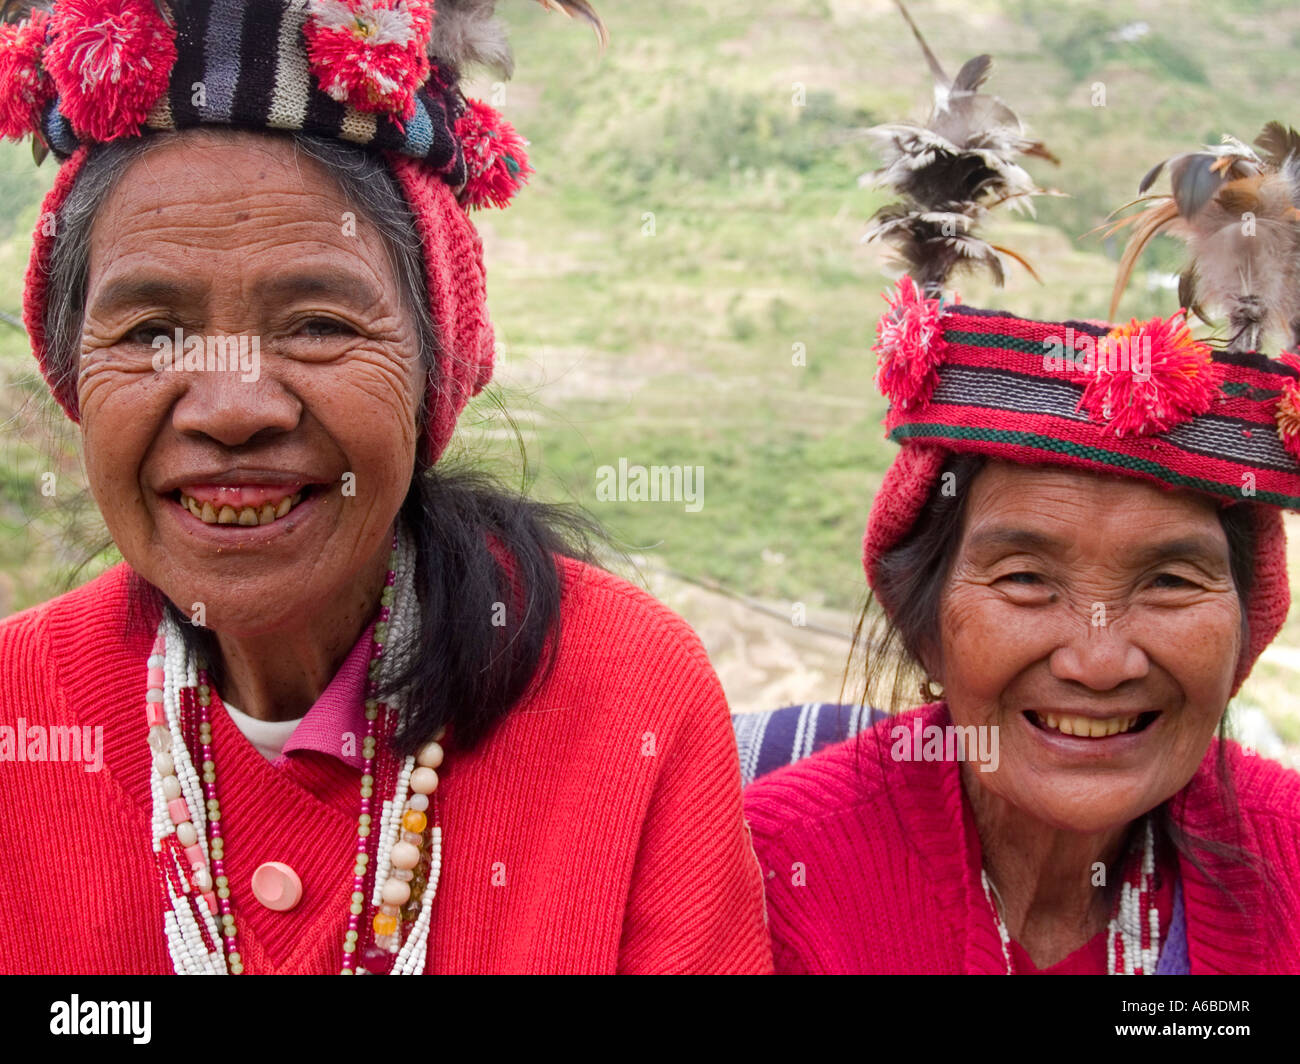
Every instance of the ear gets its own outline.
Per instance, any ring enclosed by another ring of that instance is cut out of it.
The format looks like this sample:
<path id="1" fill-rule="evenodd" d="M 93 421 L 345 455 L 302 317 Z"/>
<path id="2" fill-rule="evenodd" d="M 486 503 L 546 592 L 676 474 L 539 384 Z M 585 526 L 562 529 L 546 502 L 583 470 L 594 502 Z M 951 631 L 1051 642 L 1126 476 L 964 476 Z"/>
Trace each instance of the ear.
<path id="1" fill-rule="evenodd" d="M 942 686 L 944 683 L 942 673 L 942 656 L 939 651 L 938 638 L 938 633 L 930 633 L 925 636 L 922 645 L 917 648 L 916 657 L 918 662 L 928 679 Z"/>

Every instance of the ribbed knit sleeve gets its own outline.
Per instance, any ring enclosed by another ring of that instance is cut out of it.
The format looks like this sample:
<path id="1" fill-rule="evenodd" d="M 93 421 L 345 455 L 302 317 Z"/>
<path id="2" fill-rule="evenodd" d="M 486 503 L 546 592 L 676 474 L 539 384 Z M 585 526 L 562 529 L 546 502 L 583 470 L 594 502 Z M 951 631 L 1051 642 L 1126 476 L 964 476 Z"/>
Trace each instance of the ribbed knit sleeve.
<path id="1" fill-rule="evenodd" d="M 1201 867 L 1181 861 L 1187 912 L 1189 951 L 1193 975 L 1252 972 L 1300 974 L 1300 774 L 1243 749 L 1236 742 L 1214 743 L 1192 781 L 1174 804 L 1175 815 L 1191 837 L 1225 844 L 1252 857 L 1251 861 L 1197 850 Z M 1230 801 L 1224 790 L 1225 782 L 1233 789 Z"/>
<path id="2" fill-rule="evenodd" d="M 898 888 L 892 877 L 900 870 L 896 860 L 878 860 L 871 834 L 863 831 L 863 823 L 875 815 L 861 792 L 875 789 L 855 773 L 857 743 L 851 740 L 758 781 L 748 789 L 746 810 L 767 892 L 769 928 L 777 974 L 835 974 L 853 970 L 860 955 L 853 938 L 870 927 L 881 899 Z"/>
<path id="3" fill-rule="evenodd" d="M 5 619 L 0 625 L 0 726 L 9 729 L 38 732 L 51 739 L 47 757 L 0 763 L 0 935 L 7 945 L 0 963 L 0 973 L 130 973 L 137 956 L 155 957 L 164 947 L 161 921 L 123 922 L 120 912 L 158 912 L 161 891 L 150 860 L 148 811 L 126 794 L 118 771 L 126 758 L 148 766 L 148 748 L 140 742 L 128 743 L 110 729 L 89 727 L 80 710 L 110 688 L 116 676 L 93 681 L 85 676 L 87 663 L 118 651 L 134 634 L 121 616 L 107 624 L 99 613 L 106 589 L 120 589 L 122 572 L 113 573 L 62 598 Z M 52 870 L 72 866 L 85 870 L 85 878 L 54 925 L 46 907 Z M 75 638 L 79 655 L 62 657 L 55 649 L 61 638 Z M 80 755 L 76 760 L 55 758 L 53 735 L 68 736 L 62 752 Z M 132 721 L 138 721 L 139 696 L 131 701 Z M 93 968 L 84 961 L 87 953 L 97 958 Z M 123 839 L 139 840 L 139 846 L 125 846 Z M 104 883 L 111 868 L 112 887 Z"/>
<path id="4" fill-rule="evenodd" d="M 769 974 L 772 969 L 770 947 L 763 929 L 763 885 L 742 811 L 739 765 L 733 731 L 723 693 L 701 650 L 678 669 L 676 697 L 682 698 L 682 725 L 670 748 L 647 753 L 658 737 L 644 732 L 641 756 L 661 757 L 663 763 L 646 816 L 636 859 L 619 954 L 620 973 L 696 973 Z"/>

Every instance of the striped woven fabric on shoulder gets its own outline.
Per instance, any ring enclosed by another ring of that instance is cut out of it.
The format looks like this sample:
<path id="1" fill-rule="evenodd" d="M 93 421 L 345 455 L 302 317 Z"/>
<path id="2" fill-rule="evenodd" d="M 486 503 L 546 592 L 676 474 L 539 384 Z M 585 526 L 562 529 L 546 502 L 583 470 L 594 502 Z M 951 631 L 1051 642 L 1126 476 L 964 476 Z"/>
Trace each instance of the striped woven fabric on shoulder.
<path id="1" fill-rule="evenodd" d="M 732 721 L 740 757 L 742 785 L 747 786 L 757 778 L 782 766 L 792 764 L 815 753 L 824 747 L 848 739 L 888 715 L 883 711 L 859 705 L 808 703 L 754 713 L 732 714 Z"/>
<path id="2" fill-rule="evenodd" d="M 1133 476 L 1169 486 L 1188 488 L 1238 502 L 1247 499 L 1300 510 L 1300 461 L 1279 435 L 1277 410 L 1284 390 L 1300 379 L 1295 365 L 1254 353 L 1208 352 L 1219 385 L 1204 412 L 1182 418 L 1163 431 L 1123 434 L 1088 410 L 1079 371 L 1085 351 L 1090 359 L 1106 359 L 1105 339 L 1116 331 L 1108 324 L 1082 321 L 1042 322 L 957 304 L 946 308 L 940 318 L 940 341 L 932 355 L 938 380 L 926 402 L 892 403 L 885 423 L 891 440 L 939 444 L 952 451 L 978 452 L 1030 464 L 1050 463 Z M 1135 376 L 1138 388 L 1150 380 L 1161 386 L 1159 353 L 1156 364 Z"/>

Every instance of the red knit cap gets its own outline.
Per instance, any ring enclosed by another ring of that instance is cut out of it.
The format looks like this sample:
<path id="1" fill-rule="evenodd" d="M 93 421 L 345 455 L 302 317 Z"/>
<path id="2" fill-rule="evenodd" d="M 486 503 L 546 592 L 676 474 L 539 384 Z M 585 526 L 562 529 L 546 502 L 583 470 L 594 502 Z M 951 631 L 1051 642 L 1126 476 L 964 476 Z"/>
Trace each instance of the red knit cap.
<path id="1" fill-rule="evenodd" d="M 492 379 L 494 338 L 487 311 L 481 239 L 448 183 L 415 160 L 395 155 L 389 157 L 389 166 L 412 211 L 421 240 L 430 308 L 438 341 L 436 366 L 428 381 L 426 438 L 429 462 L 437 460 L 451 438 L 458 417 L 469 400 Z M 34 354 L 57 402 L 74 422 L 79 422 L 75 375 L 58 382 L 52 377 L 45 331 L 45 317 L 50 264 L 60 212 L 90 151 L 82 146 L 60 168 L 54 185 L 46 195 L 34 237 L 24 288 L 23 316 Z"/>
<path id="2" fill-rule="evenodd" d="M 428 422 L 426 434 L 430 463 L 442 453 L 467 402 L 489 382 L 493 373 L 494 335 L 487 313 L 485 280 L 480 236 L 448 185 L 414 160 L 394 155 L 389 164 L 414 214 L 423 247 L 426 278 L 435 330 L 439 341 L 436 369 L 428 384 Z"/>
<path id="3" fill-rule="evenodd" d="M 461 69 L 468 63 L 489 63 L 506 77 L 513 62 L 491 2 L 471 0 L 386 0 L 376 4 L 357 0 L 244 0 L 57 0 L 51 13 L 39 11 L 0 34 L 0 135 L 17 139 L 31 134 L 38 148 L 64 161 L 38 222 L 26 278 L 24 316 L 35 356 L 60 405 L 74 422 L 78 417 L 75 381 L 52 379 L 44 325 L 50 264 L 61 211 L 92 145 L 159 132 L 207 126 L 308 134 L 361 147 L 386 160 L 406 199 L 420 235 L 438 354 L 429 379 L 427 449 L 430 462 L 443 453 L 464 404 L 491 380 L 494 342 L 487 314 L 481 242 L 466 212 L 473 207 L 504 206 L 531 174 L 522 139 L 494 109 L 461 94 Z M 592 24 L 603 44 L 606 30 L 590 5 L 557 0 L 559 8 Z"/>
<path id="4" fill-rule="evenodd" d="M 1250 506 L 1256 526 L 1255 581 L 1246 609 L 1250 636 L 1235 673 L 1234 694 L 1286 620 L 1290 599 L 1282 508 L 1300 510 L 1300 441 L 1293 429 L 1300 386 L 1300 364 L 1291 355 L 1277 361 L 1260 355 L 1216 352 L 1190 339 L 1179 316 L 1116 328 L 1098 322 L 1041 322 L 924 298 L 908 276 L 900 282 L 878 329 L 879 385 L 892 402 L 886 420 L 889 437 L 903 445 L 875 497 L 864 536 L 863 559 L 870 586 L 878 590 L 880 560 L 907 537 L 928 502 L 945 461 L 954 453 L 975 453 L 1008 461 L 1130 477 L 1171 489 L 1192 490 L 1226 504 Z M 1117 358 L 1119 337 L 1149 340 L 1142 368 Z"/>

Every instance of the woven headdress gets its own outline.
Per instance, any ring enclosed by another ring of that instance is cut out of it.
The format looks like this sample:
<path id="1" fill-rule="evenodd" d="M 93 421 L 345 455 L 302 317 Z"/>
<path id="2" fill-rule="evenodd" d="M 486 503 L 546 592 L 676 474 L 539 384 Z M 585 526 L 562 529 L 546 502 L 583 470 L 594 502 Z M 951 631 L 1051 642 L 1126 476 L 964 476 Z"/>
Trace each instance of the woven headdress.
<path id="1" fill-rule="evenodd" d="M 24 316 L 34 352 L 59 403 L 74 421 L 79 417 L 73 384 L 51 378 L 45 334 L 46 292 L 58 214 L 95 144 L 205 125 L 283 133 L 299 132 L 349 143 L 383 155 L 411 207 L 423 245 L 431 311 L 439 339 L 439 366 L 430 384 L 428 440 L 431 460 L 444 450 L 461 409 L 491 378 L 494 343 L 486 308 L 481 243 L 466 211 L 489 205 L 504 207 L 531 173 L 521 138 L 495 110 L 461 94 L 460 75 L 468 65 L 485 65 L 508 77 L 513 60 L 491 0 L 59 0 L 48 8 L 6 4 L 6 14 L 22 16 L 0 27 L 0 136 L 17 139 L 30 135 L 38 162 L 52 152 L 62 165 L 44 204 L 25 283 Z M 586 0 L 541 0 L 543 5 L 588 20 L 604 44 L 605 28 Z"/>
<path id="2" fill-rule="evenodd" d="M 888 162 L 881 179 L 902 197 L 879 212 L 867 237 L 893 241 L 908 270 L 891 293 L 876 330 L 877 384 L 889 401 L 886 434 L 902 446 L 874 501 L 864 539 L 864 563 L 871 587 L 878 588 L 879 563 L 914 527 L 950 454 L 973 453 L 1028 465 L 1047 465 L 1134 478 L 1166 488 L 1192 490 L 1229 504 L 1251 505 L 1257 533 L 1255 585 L 1247 608 L 1250 638 L 1236 675 L 1237 687 L 1285 621 L 1289 602 L 1281 508 L 1300 509 L 1300 355 L 1285 353 L 1274 359 L 1231 342 L 1224 351 L 1192 338 L 1186 311 L 1116 327 L 1095 321 L 1038 321 L 963 305 L 944 290 L 951 271 L 963 265 L 987 268 L 1001 283 L 1000 249 L 982 242 L 972 232 L 991 204 L 1039 192 L 1014 162 L 1020 151 L 1048 157 L 1042 146 L 1025 138 L 1019 122 L 1006 106 L 979 105 L 979 86 L 988 73 L 988 56 L 967 63 L 926 126 L 881 126 Z M 1228 183 L 1241 175 L 1208 165 L 1200 169 L 1202 203 L 1215 199 L 1214 181 Z M 1294 139 L 1278 171 L 1300 175 L 1300 139 Z M 935 133 L 940 122 L 960 130 L 955 138 Z M 952 121 L 956 111 L 984 117 L 963 124 Z M 1300 206 L 1299 184 L 1290 208 Z M 1219 274 L 1232 273 L 1219 258 Z M 1257 254 L 1249 244 L 1239 254 Z"/>

